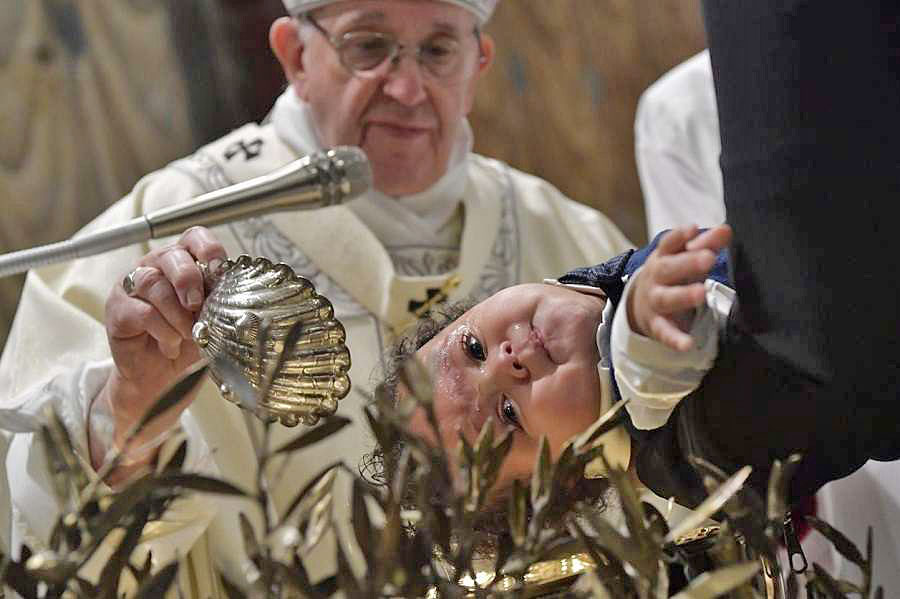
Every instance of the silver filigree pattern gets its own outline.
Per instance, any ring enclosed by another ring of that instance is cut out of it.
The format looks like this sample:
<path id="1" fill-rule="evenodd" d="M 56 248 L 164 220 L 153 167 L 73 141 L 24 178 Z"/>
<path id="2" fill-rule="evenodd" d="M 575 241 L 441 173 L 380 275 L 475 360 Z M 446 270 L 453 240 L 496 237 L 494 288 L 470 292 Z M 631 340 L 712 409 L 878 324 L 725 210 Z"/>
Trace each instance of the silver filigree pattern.
<path id="1" fill-rule="evenodd" d="M 285 235 L 277 227 L 267 216 L 247 219 L 233 223 L 230 226 L 243 251 L 256 255 L 267 256 L 271 259 L 288 264 L 299 275 L 311 281 L 321 294 L 327 296 L 334 306 L 336 315 L 343 319 L 368 314 L 367 310 L 342 287 L 323 271 Z"/>
<path id="2" fill-rule="evenodd" d="M 201 150 L 185 158 L 175 161 L 170 167 L 192 178 L 204 193 L 223 188 L 233 183 L 222 167 L 211 155 Z"/>
<path id="3" fill-rule="evenodd" d="M 501 197 L 501 217 L 496 239 L 487 262 L 479 275 L 478 281 L 470 294 L 471 298 L 480 301 L 509 286 L 522 282 L 521 277 L 520 230 L 518 221 L 516 193 L 508 165 L 503 165 L 503 170 L 505 182 L 503 195 Z"/>

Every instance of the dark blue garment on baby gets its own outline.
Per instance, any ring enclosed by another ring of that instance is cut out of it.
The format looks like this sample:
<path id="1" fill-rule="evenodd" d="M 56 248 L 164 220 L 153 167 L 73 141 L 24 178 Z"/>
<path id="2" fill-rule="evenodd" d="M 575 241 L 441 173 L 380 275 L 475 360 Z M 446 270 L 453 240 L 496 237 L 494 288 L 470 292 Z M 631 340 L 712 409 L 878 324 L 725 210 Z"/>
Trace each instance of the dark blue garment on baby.
<path id="1" fill-rule="evenodd" d="M 610 314 L 610 321 L 621 300 L 628 278 L 638 270 L 646 261 L 667 231 L 659 233 L 646 247 L 635 250 L 630 250 L 603 263 L 594 266 L 577 268 L 558 279 L 561 283 L 592 286 L 603 290 L 613 305 L 613 310 Z M 711 279 L 733 288 L 729 278 L 727 249 L 718 252 L 715 262 L 707 278 Z M 606 326 L 606 336 L 602 341 L 604 354 L 610 357 L 610 372 L 616 402 L 622 397 L 615 381 L 614 368 L 611 359 L 610 344 L 611 326 Z M 629 420 L 625 423 L 630 436 L 639 443 L 645 438 L 649 431 L 637 429 Z"/>

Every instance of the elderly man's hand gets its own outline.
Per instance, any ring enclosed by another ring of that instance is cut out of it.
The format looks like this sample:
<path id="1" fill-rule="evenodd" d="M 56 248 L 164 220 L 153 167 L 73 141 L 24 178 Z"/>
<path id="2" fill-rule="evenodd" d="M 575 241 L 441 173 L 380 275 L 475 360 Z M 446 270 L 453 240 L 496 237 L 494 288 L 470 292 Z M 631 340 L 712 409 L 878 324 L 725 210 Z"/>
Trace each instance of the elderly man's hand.
<path id="1" fill-rule="evenodd" d="M 92 464 L 99 469 L 112 443 L 121 448 L 127 432 L 156 401 L 162 392 L 176 381 L 189 367 L 200 359 L 200 354 L 191 337 L 191 329 L 205 298 L 204 278 L 198 262 L 206 262 L 212 271 L 225 257 L 224 248 L 208 229 L 197 227 L 187 230 L 175 243 L 153 250 L 140 261 L 132 275 L 133 287 L 128 293 L 118 278 L 106 302 L 106 331 L 115 366 L 105 387 L 92 404 L 89 426 Z M 126 464 L 139 465 L 149 462 L 156 453 L 152 441 L 173 426 L 188 402 L 162 416 L 125 449 Z M 105 435 L 96 424 L 98 417 L 113 425 L 111 434 L 107 425 Z"/>
<path id="2" fill-rule="evenodd" d="M 632 330 L 679 351 L 686 351 L 692 347 L 694 341 L 688 333 L 695 309 L 705 301 L 705 287 L 703 282 L 713 265 L 718 251 L 726 247 L 731 242 L 732 230 L 728 225 L 721 225 L 701 233 L 696 226 L 676 228 L 665 235 L 637 274 L 633 289 L 628 298 L 627 313 Z"/>

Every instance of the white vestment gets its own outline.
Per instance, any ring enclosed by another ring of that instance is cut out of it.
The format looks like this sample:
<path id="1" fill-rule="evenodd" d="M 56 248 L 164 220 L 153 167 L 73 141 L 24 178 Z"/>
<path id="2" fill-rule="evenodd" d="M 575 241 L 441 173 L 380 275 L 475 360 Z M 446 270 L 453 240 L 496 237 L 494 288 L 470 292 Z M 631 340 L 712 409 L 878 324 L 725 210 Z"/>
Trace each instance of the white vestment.
<path id="1" fill-rule="evenodd" d="M 382 353 L 413 320 L 412 310 L 457 274 L 461 283 L 449 293 L 450 300 L 484 297 L 511 284 L 540 281 L 581 265 L 599 263 L 632 246 L 606 217 L 568 199 L 547 182 L 470 151 L 471 139 L 466 126 L 445 177 L 424 194 L 392 200 L 374 191 L 347 205 L 260 217 L 216 227 L 214 231 L 232 257 L 243 253 L 289 264 L 333 302 L 336 317 L 344 324 L 352 357 L 352 389 L 337 411 L 355 421 L 328 442 L 304 451 L 270 487 L 276 504 L 284 507 L 312 476 L 327 464 L 342 458 L 352 469 L 375 444 L 360 410 L 372 398 L 373 378 L 380 370 Z M 102 320 L 106 296 L 147 251 L 163 240 L 30 272 L 13 328 L 0 365 L 0 385 L 8 406 L 30 411 L 47 400 L 69 405 L 66 423 L 84 451 L 84 409 L 99 387 L 91 386 L 111 364 Z M 133 191 L 85 228 L 96 230 L 272 170 L 320 147 L 303 107 L 289 89 L 276 105 L 268 125 L 249 124 L 140 181 Z M 214 560 L 234 580 L 240 580 L 244 561 L 235 501 L 197 496 L 181 512 L 205 515 L 181 519 L 147 539 L 156 555 L 172 556 L 193 546 L 191 577 L 199 580 L 211 572 L 208 548 L 213 548 Z M 198 456 L 191 466 L 216 472 L 246 489 L 254 488 L 255 461 L 243 412 L 222 399 L 209 382 L 182 419 Z M 41 543 L 54 514 L 50 487 L 39 473 L 39 452 L 31 434 L 9 436 L 6 453 L 12 521 L 5 531 L 11 545 Z M 313 581 L 334 572 L 334 542 L 329 536 L 306 560 Z M 181 576 L 183 596 L 202 597 L 216 582 L 197 583 Z M 346 485 L 336 485 L 335 519 L 345 522 L 348 503 Z M 276 445 L 303 431 L 276 426 Z"/>
<path id="2" fill-rule="evenodd" d="M 707 227 L 725 222 L 722 176 L 718 161 L 721 150 L 718 125 L 718 115 L 708 50 L 704 50 L 671 70 L 650 86 L 640 97 L 635 118 L 635 155 L 645 207 L 649 235 L 651 239 L 664 229 L 692 224 Z"/>

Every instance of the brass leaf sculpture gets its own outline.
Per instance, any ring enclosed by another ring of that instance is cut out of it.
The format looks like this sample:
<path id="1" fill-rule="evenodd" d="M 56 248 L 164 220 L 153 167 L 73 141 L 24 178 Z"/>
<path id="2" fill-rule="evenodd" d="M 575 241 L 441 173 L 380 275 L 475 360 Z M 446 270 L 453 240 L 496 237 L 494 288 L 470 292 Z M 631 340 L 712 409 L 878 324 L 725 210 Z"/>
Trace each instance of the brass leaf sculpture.
<path id="1" fill-rule="evenodd" d="M 242 255 L 234 260 L 228 260 L 207 278 L 213 285 L 193 330 L 193 338 L 210 361 L 209 373 L 226 399 L 254 412 L 261 419 L 269 421 L 279 420 L 285 426 L 315 425 L 320 417 L 335 414 L 339 400 L 346 396 L 350 389 L 349 369 L 351 364 L 344 327 L 334 316 L 334 310 L 328 299 L 318 294 L 310 281 L 297 275 L 287 264 L 274 264 L 266 259 Z M 226 364 L 240 371 L 256 392 L 249 397 L 234 388 L 223 371 Z"/>

